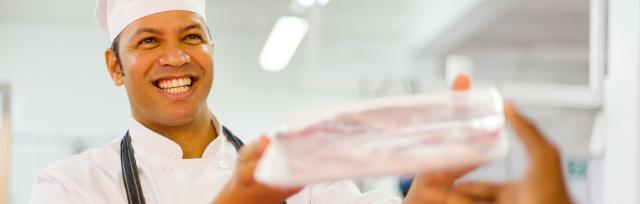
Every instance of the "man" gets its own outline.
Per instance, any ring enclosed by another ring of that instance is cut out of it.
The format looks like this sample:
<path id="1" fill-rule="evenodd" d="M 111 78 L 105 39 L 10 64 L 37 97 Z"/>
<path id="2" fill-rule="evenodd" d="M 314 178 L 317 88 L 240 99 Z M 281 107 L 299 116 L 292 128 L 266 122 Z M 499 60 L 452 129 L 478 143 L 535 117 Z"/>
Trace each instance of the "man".
<path id="1" fill-rule="evenodd" d="M 39 176 L 33 188 L 32 203 L 125 203 L 143 199 L 148 203 L 212 203 L 217 196 L 221 203 L 249 203 L 238 199 L 248 199 L 259 193 L 266 193 L 256 198 L 265 204 L 271 198 L 279 203 L 295 191 L 300 193 L 287 199 L 289 204 L 314 202 L 319 203 L 368 203 L 371 199 L 383 203 L 397 203 L 399 199 L 377 192 L 361 194 L 352 182 L 337 182 L 307 187 L 303 190 L 275 190 L 261 185 L 245 187 L 245 182 L 234 177 L 252 174 L 234 166 L 238 154 L 233 143 L 224 133 L 224 127 L 210 114 L 206 100 L 212 85 L 214 72 L 213 46 L 204 12 L 205 0 L 99 0 L 96 12 L 99 22 L 108 33 L 113 46 L 105 51 L 107 69 L 115 85 L 125 87 L 129 100 L 133 118 L 128 130 L 129 143 L 121 136 L 108 146 L 90 150 L 47 167 Z M 252 145 L 244 148 L 243 156 L 250 160 L 256 147 Z M 128 163 L 135 162 L 133 174 L 126 174 L 130 171 L 124 164 L 125 159 Z M 240 158 L 240 167 L 251 165 L 246 159 Z M 130 146 L 133 152 L 122 152 Z M 134 178 L 128 186 L 127 178 Z M 135 156 L 128 160 L 123 155 Z"/>
<path id="2" fill-rule="evenodd" d="M 285 202 L 290 204 L 307 203 L 400 203 L 401 199 L 379 192 L 361 193 L 351 181 L 333 182 L 292 189 L 280 189 L 267 186 L 256 181 L 253 176 L 256 165 L 269 142 L 264 136 L 256 143 L 243 146 L 242 141 L 221 125 L 208 109 L 206 100 L 213 82 L 214 69 L 213 46 L 206 21 L 204 0 L 99 0 L 96 12 L 99 22 L 109 35 L 113 47 L 105 51 L 107 70 L 115 85 L 125 87 L 130 103 L 132 118 L 128 131 L 110 144 L 63 160 L 44 169 L 38 177 L 33 188 L 31 203 L 208 203 L 277 204 Z M 452 188 L 453 179 L 471 168 L 442 173 L 419 176 L 404 203 L 470 203 L 475 199 L 488 201 L 501 196 L 478 195 L 473 190 L 486 186 L 482 184 Z M 467 78 L 463 77 L 456 83 L 459 89 L 468 90 L 469 83 Z M 527 123 L 519 118 L 516 122 Z M 543 172 L 536 176 L 546 177 Z M 557 177 L 546 179 L 556 181 Z M 490 193 L 502 192 L 496 189 Z"/>

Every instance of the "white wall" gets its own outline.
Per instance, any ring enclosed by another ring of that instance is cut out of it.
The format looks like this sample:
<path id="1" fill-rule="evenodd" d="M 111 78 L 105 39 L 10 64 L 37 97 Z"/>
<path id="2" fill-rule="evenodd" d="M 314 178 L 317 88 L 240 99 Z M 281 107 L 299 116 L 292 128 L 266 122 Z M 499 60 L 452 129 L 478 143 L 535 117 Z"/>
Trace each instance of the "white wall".
<path id="1" fill-rule="evenodd" d="M 208 103 L 223 123 L 245 137 L 252 137 L 277 128 L 277 119 L 288 112 L 312 107 L 345 103 L 377 96 L 407 93 L 406 77 L 418 79 L 422 91 L 445 88 L 441 60 L 424 56 L 415 56 L 411 49 L 410 34 L 425 30 L 417 24 L 408 24 L 410 3 L 398 5 L 388 0 L 370 4 L 366 1 L 333 1 L 320 16 L 323 20 L 312 25 L 310 32 L 317 35 L 306 40 L 294 58 L 290 67 L 279 73 L 268 73 L 261 70 L 257 60 L 262 45 L 273 23 L 279 15 L 285 14 L 288 1 L 281 0 L 265 1 L 221 1 L 211 2 L 209 20 L 215 36 L 216 78 Z M 112 85 L 104 67 L 102 54 L 107 45 L 106 37 L 98 28 L 91 16 L 93 1 L 79 0 L 72 2 L 74 6 L 49 9 L 50 1 L 0 1 L 0 81 L 9 81 L 13 88 L 13 134 L 14 140 L 10 187 L 12 203 L 26 203 L 35 174 L 47 164 L 80 150 L 105 144 L 124 133 L 129 117 L 129 108 L 124 90 Z M 592 115 L 589 111 L 526 107 L 526 112 L 534 118 L 561 148 L 566 155 L 580 155 L 584 153 Z M 470 176 L 478 179 L 501 180 L 516 178 L 525 167 L 526 160 L 518 143 L 513 140 L 514 147 L 509 157 Z M 417 18 L 422 23 L 445 20 L 438 16 L 427 19 Z M 427 1 L 417 0 L 421 5 Z M 38 5 L 31 9 L 30 4 Z"/>
<path id="2" fill-rule="evenodd" d="M 108 44 L 105 36 L 87 12 L 80 17 L 56 18 L 50 16 L 25 20 L 17 16 L 0 20 L 0 80 L 11 83 L 13 90 L 13 155 L 10 172 L 10 203 L 26 203 L 30 193 L 30 189 L 37 172 L 46 165 L 80 150 L 105 144 L 123 134 L 130 117 L 128 101 L 123 88 L 114 86 L 107 75 L 103 62 L 103 53 Z M 212 17 L 211 22 L 215 37 L 215 59 L 216 73 L 214 87 L 209 98 L 210 108 L 216 113 L 223 123 L 245 138 L 250 138 L 277 128 L 279 118 L 289 112 L 311 107 L 345 103 L 361 99 L 356 85 L 342 91 L 339 87 L 327 88 L 322 85 L 339 77 L 344 82 L 358 81 L 359 76 L 368 74 L 357 67 L 371 67 L 370 73 L 375 76 L 384 75 L 383 71 L 386 67 L 377 62 L 393 63 L 401 61 L 402 53 L 390 55 L 382 50 L 351 54 L 359 50 L 367 50 L 371 45 L 361 40 L 354 40 L 347 44 L 334 44 L 334 48 L 326 48 L 328 53 L 339 54 L 338 50 L 353 50 L 337 56 L 329 56 L 330 60 L 323 61 L 324 66 L 331 67 L 331 71 L 300 71 L 307 69 L 305 55 L 308 45 L 303 45 L 300 52 L 287 70 L 279 73 L 267 73 L 258 66 L 258 54 L 266 36 L 252 32 L 268 32 L 271 27 L 265 27 L 263 31 L 247 31 L 235 26 L 215 25 L 226 23 L 224 19 Z M 308 83 L 299 78 L 318 78 L 322 83 Z M 374 45 L 393 49 L 393 42 Z M 369 62 L 364 59 L 378 59 Z"/>
<path id="3" fill-rule="evenodd" d="M 640 1 L 634 0 L 609 0 L 609 8 L 608 75 L 606 79 L 605 91 L 604 115 L 606 126 L 606 132 L 604 160 L 604 199 L 606 204 L 631 203 L 640 203 L 640 142 L 639 138 L 640 134 L 640 12 Z"/>

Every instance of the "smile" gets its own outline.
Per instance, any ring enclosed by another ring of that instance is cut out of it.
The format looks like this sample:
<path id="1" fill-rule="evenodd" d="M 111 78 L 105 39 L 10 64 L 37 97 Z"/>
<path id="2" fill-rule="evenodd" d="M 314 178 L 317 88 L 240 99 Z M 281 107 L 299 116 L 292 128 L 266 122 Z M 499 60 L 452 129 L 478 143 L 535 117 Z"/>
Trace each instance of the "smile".
<path id="1" fill-rule="evenodd" d="M 182 77 L 184 78 L 166 79 L 158 80 L 155 85 L 166 93 L 171 94 L 179 94 L 187 92 L 191 89 L 192 81 L 193 80 L 189 77 Z"/>

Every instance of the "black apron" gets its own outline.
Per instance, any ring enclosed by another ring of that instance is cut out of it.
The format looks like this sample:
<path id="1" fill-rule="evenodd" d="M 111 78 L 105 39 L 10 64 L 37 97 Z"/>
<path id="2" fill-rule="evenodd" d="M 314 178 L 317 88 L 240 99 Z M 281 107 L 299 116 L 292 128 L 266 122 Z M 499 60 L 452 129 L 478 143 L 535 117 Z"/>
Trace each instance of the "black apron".
<path id="1" fill-rule="evenodd" d="M 129 204 L 145 204 L 145 200 L 143 195 L 141 186 L 137 167 L 136 162 L 134 155 L 134 151 L 131 145 L 131 139 L 128 130 L 125 135 L 120 144 L 121 148 L 120 158 L 121 160 L 121 166 L 123 174 L 124 183 L 128 201 Z M 235 149 L 239 152 L 244 145 L 242 141 L 230 131 L 226 127 L 222 126 L 223 133 L 227 140 L 233 145 Z M 286 201 L 282 203 L 286 204 Z"/>

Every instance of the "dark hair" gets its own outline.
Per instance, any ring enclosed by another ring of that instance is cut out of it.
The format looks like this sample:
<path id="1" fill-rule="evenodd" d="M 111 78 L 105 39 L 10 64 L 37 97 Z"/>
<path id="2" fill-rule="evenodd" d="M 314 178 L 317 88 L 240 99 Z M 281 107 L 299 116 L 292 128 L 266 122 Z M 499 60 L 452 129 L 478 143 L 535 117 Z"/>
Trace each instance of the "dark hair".
<path id="1" fill-rule="evenodd" d="M 121 74 L 123 77 L 124 75 L 124 73 L 122 65 L 120 58 L 119 49 L 120 49 L 119 46 L 120 35 L 118 35 L 113 41 L 110 49 L 115 53 L 117 62 L 120 68 Z"/>

